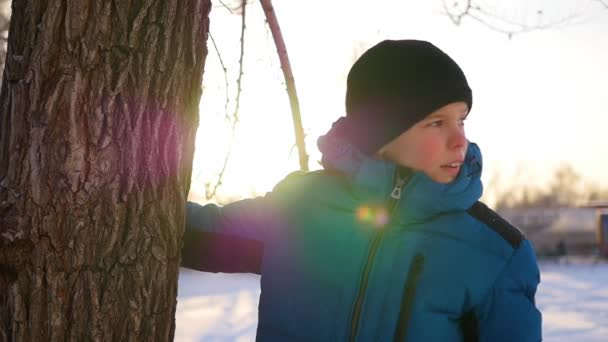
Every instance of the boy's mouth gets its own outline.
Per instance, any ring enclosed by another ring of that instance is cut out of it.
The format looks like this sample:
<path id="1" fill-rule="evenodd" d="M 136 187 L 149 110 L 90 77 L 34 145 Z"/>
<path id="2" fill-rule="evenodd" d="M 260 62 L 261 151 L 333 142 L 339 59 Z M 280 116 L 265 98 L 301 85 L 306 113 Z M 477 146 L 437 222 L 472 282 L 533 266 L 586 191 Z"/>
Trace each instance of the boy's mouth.
<path id="1" fill-rule="evenodd" d="M 454 175 L 458 173 L 463 161 L 455 161 L 447 164 L 441 165 L 441 169 L 442 169 L 447 172 Z"/>
<path id="2" fill-rule="evenodd" d="M 455 163 L 452 163 L 444 165 L 446 167 L 461 167 L 459 166 L 463 163 L 457 162 L 453 162 Z"/>

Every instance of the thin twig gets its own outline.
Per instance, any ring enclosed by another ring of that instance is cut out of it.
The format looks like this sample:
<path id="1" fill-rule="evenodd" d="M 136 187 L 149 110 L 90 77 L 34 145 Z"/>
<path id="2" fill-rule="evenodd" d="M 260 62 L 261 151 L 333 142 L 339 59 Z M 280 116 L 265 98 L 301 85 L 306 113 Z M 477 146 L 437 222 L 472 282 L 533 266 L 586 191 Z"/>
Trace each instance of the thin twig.
<path id="1" fill-rule="evenodd" d="M 464 9 L 458 13 L 453 13 L 449 8 L 445 0 L 442 1 L 442 2 L 445 13 L 455 25 L 460 25 L 463 18 L 468 17 L 477 21 L 495 31 L 508 35 L 510 38 L 516 34 L 538 30 L 542 30 L 555 27 L 569 22 L 577 16 L 576 14 L 564 17 L 560 19 L 546 24 L 534 25 L 528 25 L 505 18 L 484 10 L 481 6 L 472 2 L 471 0 L 467 0 L 467 3 Z M 488 21 L 488 19 L 492 19 L 501 23 L 516 28 L 514 29 L 506 29 L 492 22 Z M 597 0 L 601 2 L 605 0 Z"/>
<path id="2" fill-rule="evenodd" d="M 608 9 L 608 1 L 606 0 L 596 0 L 607 9 Z"/>
<path id="3" fill-rule="evenodd" d="M 218 189 L 222 183 L 223 177 L 227 168 L 228 162 L 230 158 L 235 138 L 236 126 L 239 121 L 240 98 L 242 90 L 243 62 L 244 56 L 244 52 L 246 20 L 246 0 L 242 0 L 242 22 L 241 33 L 240 48 L 239 69 L 239 73 L 237 81 L 237 92 L 235 102 L 235 106 L 232 118 L 232 131 L 228 150 L 224 159 L 223 166 L 218 176 L 218 179 L 211 192 L 207 191 L 206 195 L 207 199 L 213 198 L 216 194 Z"/>
<path id="4" fill-rule="evenodd" d="M 240 45 L 239 68 L 239 74 L 237 80 L 237 92 L 235 102 L 235 106 L 233 116 L 232 118 L 233 122 L 233 132 L 239 119 L 240 101 L 242 90 L 242 80 L 243 74 L 245 37 L 246 21 L 246 0 L 242 0 L 242 21 L 241 34 Z"/>
<path id="5" fill-rule="evenodd" d="M 218 0 L 218 2 L 232 14 L 234 14 L 234 11 L 227 5 L 221 0 Z"/>
<path id="6" fill-rule="evenodd" d="M 468 16 L 473 19 L 490 28 L 498 32 L 505 34 L 510 38 L 516 34 L 519 34 L 534 31 L 543 30 L 556 27 L 565 23 L 575 17 L 571 17 L 562 18 L 562 20 L 543 25 L 528 26 L 521 24 L 511 23 L 515 26 L 519 26 L 519 28 L 515 30 L 511 30 L 503 29 L 486 21 L 484 18 L 475 14 L 469 14 Z"/>
<path id="7" fill-rule="evenodd" d="M 448 8 L 445 0 L 442 1 L 442 2 L 445 13 L 451 20 L 456 26 L 460 25 L 462 18 L 468 14 L 466 13 L 469 13 L 471 6 L 471 1 L 467 0 L 467 4 L 465 9 L 463 10 L 461 14 L 457 15 L 453 15 Z"/>
<path id="8" fill-rule="evenodd" d="M 209 35 L 219 60 L 224 73 L 225 85 L 226 96 L 225 107 L 226 118 L 228 118 L 228 109 L 230 100 L 229 93 L 229 88 L 228 75 L 227 68 L 224 63 L 220 52 L 214 39 L 212 34 L 210 32 Z"/>
<path id="9" fill-rule="evenodd" d="M 542 24 L 530 26 L 504 18 L 490 12 L 486 11 L 478 5 L 475 9 L 480 13 L 488 17 L 501 21 L 506 24 L 520 27 L 520 30 L 513 33 L 526 32 L 536 30 L 542 30 L 556 27 L 569 22 L 578 16 L 577 14 L 572 14 L 546 24 Z"/>

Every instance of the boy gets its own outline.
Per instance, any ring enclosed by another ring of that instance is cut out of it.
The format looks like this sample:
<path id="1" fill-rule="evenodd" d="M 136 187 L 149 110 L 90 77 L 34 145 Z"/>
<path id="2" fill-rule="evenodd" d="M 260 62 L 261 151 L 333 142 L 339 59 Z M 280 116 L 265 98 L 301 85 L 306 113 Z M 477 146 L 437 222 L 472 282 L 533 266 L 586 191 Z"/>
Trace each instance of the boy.
<path id="1" fill-rule="evenodd" d="M 257 341 L 541 341 L 541 315 L 535 306 L 534 298 L 539 279 L 539 272 L 532 246 L 521 233 L 478 200 L 482 192 L 480 151 L 476 145 L 467 141 L 463 123 L 471 108 L 472 95 L 464 74 L 453 60 L 434 45 L 422 40 L 382 41 L 364 53 L 352 67 L 347 79 L 346 112 L 318 142 L 324 171 L 290 175 L 264 197 L 240 201 L 224 206 L 189 204 L 183 254 L 183 266 L 198 264 L 203 252 L 194 238 L 202 232 L 227 234 L 264 243 Z M 232 249 L 237 265 L 239 252 Z"/>

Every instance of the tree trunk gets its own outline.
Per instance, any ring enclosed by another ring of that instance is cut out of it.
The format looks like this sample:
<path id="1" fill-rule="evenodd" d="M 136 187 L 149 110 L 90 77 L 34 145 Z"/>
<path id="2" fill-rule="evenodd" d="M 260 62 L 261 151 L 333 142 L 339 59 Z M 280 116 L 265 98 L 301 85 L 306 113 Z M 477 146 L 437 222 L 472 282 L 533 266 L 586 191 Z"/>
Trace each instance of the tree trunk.
<path id="1" fill-rule="evenodd" d="M 178 271 L 187 194 L 189 190 L 203 68 L 207 52 L 208 15 L 211 7 L 210 0 L 23 0 L 13 2 L 5 71 L 0 96 L 0 341 L 134 341 L 171 340 L 174 334 Z"/>

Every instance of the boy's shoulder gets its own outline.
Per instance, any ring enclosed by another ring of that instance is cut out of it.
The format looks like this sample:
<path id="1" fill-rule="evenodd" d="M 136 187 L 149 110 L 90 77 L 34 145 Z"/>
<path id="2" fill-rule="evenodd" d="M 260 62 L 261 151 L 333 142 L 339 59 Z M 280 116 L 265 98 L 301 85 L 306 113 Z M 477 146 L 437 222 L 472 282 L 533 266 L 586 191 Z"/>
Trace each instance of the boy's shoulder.
<path id="1" fill-rule="evenodd" d="M 349 203 L 349 186 L 346 177 L 341 173 L 337 171 L 325 170 L 319 170 L 315 171 L 298 171 L 290 173 L 273 188 L 272 192 L 274 197 L 285 203 L 296 204 L 300 208 L 306 207 L 306 203 L 314 202 L 318 204 L 323 203 L 331 203 L 337 205 L 347 205 L 344 203 Z"/>
<path id="2" fill-rule="evenodd" d="M 325 185 L 329 185 L 330 183 L 339 184 L 345 182 L 344 175 L 338 171 L 327 170 L 321 169 L 323 170 L 307 171 L 296 171 L 292 172 L 285 177 L 276 185 L 274 190 L 282 190 L 298 188 L 302 187 L 306 188 L 314 183 L 325 183 Z"/>
<path id="3" fill-rule="evenodd" d="M 480 201 L 476 201 L 467 211 L 467 213 L 474 218 L 484 224 L 484 226 L 493 231 L 508 243 L 512 248 L 517 249 L 525 239 L 524 234 L 517 228 L 486 205 Z"/>

